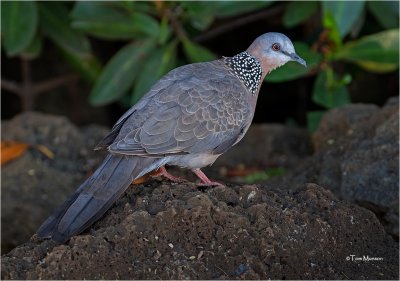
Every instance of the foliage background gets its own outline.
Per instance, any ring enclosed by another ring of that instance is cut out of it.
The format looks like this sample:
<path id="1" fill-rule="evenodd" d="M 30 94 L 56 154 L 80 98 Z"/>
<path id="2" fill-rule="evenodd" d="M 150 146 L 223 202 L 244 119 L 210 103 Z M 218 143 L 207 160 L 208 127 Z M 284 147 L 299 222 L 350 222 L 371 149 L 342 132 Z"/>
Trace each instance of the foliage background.
<path id="1" fill-rule="evenodd" d="M 2 118 L 9 118 L 20 111 L 29 110 L 41 110 L 46 112 L 66 114 L 78 123 L 101 121 L 110 125 L 125 110 L 136 102 L 160 77 L 173 68 L 184 64 L 215 59 L 223 55 L 230 56 L 242 51 L 260 34 L 270 31 L 278 31 L 286 34 L 294 41 L 297 52 L 308 62 L 309 67 L 305 69 L 291 62 L 267 76 L 267 83 L 262 89 L 255 118 L 258 122 L 277 121 L 308 126 L 311 132 L 315 129 L 324 111 L 351 102 L 374 102 L 380 104 L 389 96 L 398 94 L 399 30 L 399 1 L 393 1 L 256 1 L 211 1 L 170 2 L 156 1 L 139 2 L 123 1 L 102 2 L 92 1 L 61 2 L 1 1 L 2 67 Z"/>

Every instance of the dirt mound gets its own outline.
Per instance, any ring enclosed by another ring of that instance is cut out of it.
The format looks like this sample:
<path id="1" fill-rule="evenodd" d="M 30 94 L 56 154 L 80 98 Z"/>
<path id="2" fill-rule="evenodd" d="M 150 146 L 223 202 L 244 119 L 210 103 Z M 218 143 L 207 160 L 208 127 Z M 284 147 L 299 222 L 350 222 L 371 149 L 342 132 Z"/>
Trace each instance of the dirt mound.
<path id="1" fill-rule="evenodd" d="M 2 140 L 14 140 L 35 145 L 39 144 L 44 146 L 54 153 L 54 158 L 50 159 L 36 150 L 30 149 L 21 157 L 7 164 L 2 167 L 2 204 L 1 208 L 2 236 L 1 246 L 3 254 L 29 239 L 41 224 L 57 206 L 63 202 L 97 167 L 106 154 L 102 151 L 93 152 L 93 148 L 104 136 L 109 130 L 99 126 L 90 126 L 82 128 L 78 128 L 64 117 L 34 112 L 28 112 L 2 123 Z M 288 167 L 293 167 L 303 159 L 305 155 L 309 155 L 311 142 L 306 131 L 275 124 L 255 124 L 250 129 L 242 142 L 223 156 L 206 173 L 213 178 L 226 182 L 230 179 L 225 176 L 221 177 L 219 171 L 234 168 L 241 165 L 263 168 L 273 165 Z M 184 170 L 170 168 L 176 175 L 180 175 L 192 180 L 197 180 L 193 174 Z"/>
<path id="2" fill-rule="evenodd" d="M 324 118 L 313 140 L 315 153 L 303 163 L 302 158 L 311 153 L 309 137 L 301 130 L 292 130 L 278 126 L 259 126 L 250 130 L 242 145 L 226 154 L 214 168 L 215 175 L 224 167 L 258 165 L 264 168 L 273 165 L 286 167 L 290 172 L 260 185 L 244 185 L 232 183 L 227 186 L 200 190 L 191 184 L 173 184 L 167 181 L 151 180 L 147 183 L 130 188 L 102 218 L 84 233 L 71 239 L 67 244 L 61 245 L 33 236 L 30 241 L 17 247 L 2 257 L 1 278 L 6 279 L 257 279 L 398 279 L 398 244 L 388 233 L 398 236 L 398 102 L 391 100 L 384 108 L 368 105 L 350 105 L 330 111 Z M 93 171 L 103 158 L 103 153 L 93 153 L 92 148 L 106 132 L 105 128 L 93 127 L 78 129 L 64 118 L 34 113 L 26 113 L 4 123 L 2 129 L 2 138 L 44 145 L 55 154 L 53 160 L 32 149 L 19 158 L 2 167 L 2 250 L 7 249 L 28 240 L 45 218 Z"/>
<path id="3" fill-rule="evenodd" d="M 66 245 L 57 245 L 49 240 L 41 241 L 34 237 L 31 241 L 18 247 L 2 258 L 2 279 L 208 279 L 398 279 L 398 245 L 387 235 L 374 214 L 365 209 L 337 200 L 332 193 L 314 184 L 308 184 L 296 192 L 287 192 L 280 190 L 269 190 L 262 186 L 251 185 L 209 188 L 202 192 L 191 185 L 178 185 L 151 180 L 148 184 L 132 188 L 106 213 L 105 217 L 84 233 L 71 239 Z"/>

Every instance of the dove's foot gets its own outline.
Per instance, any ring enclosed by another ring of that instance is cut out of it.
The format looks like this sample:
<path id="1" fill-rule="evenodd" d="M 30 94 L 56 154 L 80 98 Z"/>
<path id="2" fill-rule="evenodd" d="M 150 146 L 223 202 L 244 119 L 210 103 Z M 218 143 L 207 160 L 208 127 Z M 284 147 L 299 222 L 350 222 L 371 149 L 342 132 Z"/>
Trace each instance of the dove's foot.
<path id="1" fill-rule="evenodd" d="M 201 181 L 201 183 L 197 185 L 199 186 L 224 186 L 224 185 L 218 182 L 212 181 L 199 169 L 194 169 L 192 170 Z"/>
<path id="2" fill-rule="evenodd" d="M 172 174 L 168 173 L 164 165 L 157 170 L 156 174 L 152 175 L 154 177 L 159 176 L 163 176 L 170 180 L 170 181 L 175 182 L 182 183 L 184 182 L 188 182 L 185 179 L 171 175 Z"/>

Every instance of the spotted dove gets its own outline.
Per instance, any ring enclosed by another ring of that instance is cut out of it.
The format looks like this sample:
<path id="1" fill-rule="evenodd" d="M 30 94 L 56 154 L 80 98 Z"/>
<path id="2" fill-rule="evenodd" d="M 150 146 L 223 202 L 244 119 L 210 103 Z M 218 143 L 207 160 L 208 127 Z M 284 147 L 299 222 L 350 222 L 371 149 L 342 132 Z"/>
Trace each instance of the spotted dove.
<path id="1" fill-rule="evenodd" d="M 113 127 L 111 131 L 98 145 L 96 149 L 106 148 L 109 153 L 99 168 L 42 224 L 38 231 L 38 236 L 50 238 L 60 243 L 64 243 L 72 236 L 80 233 L 102 216 L 134 180 L 154 170 L 158 169 L 170 179 L 176 179 L 166 172 L 164 165 L 174 165 L 190 169 L 199 177 L 203 184 L 210 185 L 219 184 L 209 180 L 200 168 L 210 165 L 222 154 L 242 139 L 250 125 L 253 117 L 260 87 L 266 75 L 273 70 L 289 61 L 295 61 L 306 66 L 305 61 L 296 54 L 292 43 L 288 37 L 279 33 L 266 33 L 257 38 L 246 51 L 232 57 L 224 57 L 215 61 L 191 64 L 176 68 L 161 78 L 139 102 L 125 113 Z"/>

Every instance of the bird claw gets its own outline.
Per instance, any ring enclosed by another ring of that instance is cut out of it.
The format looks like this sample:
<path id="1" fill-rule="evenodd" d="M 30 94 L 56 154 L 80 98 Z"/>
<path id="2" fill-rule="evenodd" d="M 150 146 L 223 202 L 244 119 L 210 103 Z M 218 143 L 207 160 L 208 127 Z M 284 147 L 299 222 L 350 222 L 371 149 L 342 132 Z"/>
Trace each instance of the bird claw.
<path id="1" fill-rule="evenodd" d="M 220 183 L 215 181 L 211 181 L 200 169 L 194 169 L 192 170 L 201 181 L 201 183 L 197 185 L 200 186 L 220 186 L 224 187 L 224 185 Z"/>
<path id="2" fill-rule="evenodd" d="M 224 187 L 226 186 L 218 182 L 214 181 L 210 181 L 208 182 L 202 182 L 197 184 L 198 187 L 209 187 L 207 186 L 213 187 L 217 186 Z"/>
<path id="3" fill-rule="evenodd" d="M 216 181 L 212 181 L 199 169 L 194 169 L 193 171 L 198 177 L 201 181 L 201 183 L 199 183 L 195 184 L 199 187 L 206 187 L 219 186 L 224 187 L 226 186 Z M 166 168 L 163 166 L 157 170 L 155 174 L 152 175 L 152 177 L 163 176 L 170 180 L 170 181 L 180 183 L 188 183 L 188 181 L 182 178 L 174 176 L 167 172 Z"/>
<path id="4" fill-rule="evenodd" d="M 160 167 L 155 175 L 153 175 L 153 177 L 162 176 L 166 177 L 168 179 L 173 182 L 182 183 L 188 182 L 188 181 L 182 178 L 174 176 L 167 172 L 166 168 L 163 166 L 161 167 Z"/>

